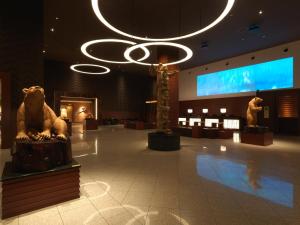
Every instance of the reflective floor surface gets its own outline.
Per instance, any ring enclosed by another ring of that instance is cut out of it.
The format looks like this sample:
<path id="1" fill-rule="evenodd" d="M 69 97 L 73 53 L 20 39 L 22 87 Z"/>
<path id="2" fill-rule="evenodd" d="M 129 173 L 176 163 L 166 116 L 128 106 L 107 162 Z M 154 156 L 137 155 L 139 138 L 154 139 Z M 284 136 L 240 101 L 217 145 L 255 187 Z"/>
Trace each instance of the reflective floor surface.
<path id="1" fill-rule="evenodd" d="M 141 131 L 125 129 L 120 126 L 101 127 L 98 131 L 83 132 L 81 127 L 76 126 L 72 138 L 73 155 L 81 164 L 81 198 L 51 207 L 26 214 L 0 222 L 0 224 L 43 225 L 79 225 L 83 224 L 96 225 L 228 225 L 300 225 L 300 137 L 277 137 L 273 146 L 266 147 L 259 147 L 236 143 L 231 140 L 218 140 L 182 138 L 182 150 L 175 152 L 160 152 L 147 150 L 147 131 Z M 8 151 L 1 151 L 1 169 L 5 160 L 9 160 Z"/>

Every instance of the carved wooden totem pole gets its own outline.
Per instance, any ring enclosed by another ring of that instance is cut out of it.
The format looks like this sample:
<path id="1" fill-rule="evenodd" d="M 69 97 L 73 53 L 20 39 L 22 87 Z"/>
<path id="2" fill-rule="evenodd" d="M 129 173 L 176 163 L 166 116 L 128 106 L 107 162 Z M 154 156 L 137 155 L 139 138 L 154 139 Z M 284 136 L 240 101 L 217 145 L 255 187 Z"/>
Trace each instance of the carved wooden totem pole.
<path id="1" fill-rule="evenodd" d="M 169 127 L 169 113 L 170 109 L 169 102 L 169 76 L 173 74 L 178 72 L 178 70 L 174 70 L 170 71 L 167 66 L 166 66 L 161 63 L 157 66 L 156 70 L 157 80 L 157 130 L 158 132 L 171 133 L 171 131 Z"/>
<path id="2" fill-rule="evenodd" d="M 162 65 L 160 63 L 157 69 L 157 120 L 157 130 L 160 132 L 168 133 L 170 132 L 169 125 L 169 109 L 170 111 L 169 102 L 169 92 L 168 81 L 169 79 L 168 74 L 167 67 Z"/>

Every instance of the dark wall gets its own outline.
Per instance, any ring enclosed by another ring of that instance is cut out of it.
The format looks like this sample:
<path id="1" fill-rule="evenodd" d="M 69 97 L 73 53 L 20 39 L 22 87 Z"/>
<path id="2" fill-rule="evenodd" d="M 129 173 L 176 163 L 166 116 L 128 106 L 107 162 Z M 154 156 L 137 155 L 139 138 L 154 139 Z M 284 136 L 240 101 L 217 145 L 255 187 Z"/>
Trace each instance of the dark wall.
<path id="1" fill-rule="evenodd" d="M 12 99 L 13 107 L 17 107 L 22 100 L 22 94 L 20 90 L 24 87 L 32 86 L 36 84 L 43 85 L 43 57 L 42 53 L 43 45 L 43 1 L 34 0 L 32 1 L 22 1 L 12 0 L 1 3 L 0 12 L 0 71 L 8 73 L 11 77 L 12 87 Z"/>
<path id="2" fill-rule="evenodd" d="M 291 90 L 284 90 L 270 91 L 260 92 L 258 96 L 264 99 L 263 106 L 269 106 L 269 118 L 264 118 L 264 112 L 259 112 L 258 117 L 259 125 L 267 126 L 273 131 L 277 133 L 288 134 L 300 134 L 300 89 L 293 89 Z M 180 115 L 184 117 L 187 113 L 187 109 L 191 108 L 194 110 L 194 114 L 198 115 L 202 115 L 202 109 L 206 107 L 209 111 L 209 115 L 220 115 L 220 108 L 227 108 L 227 115 L 232 115 L 240 117 L 246 118 L 246 114 L 248 103 L 254 96 L 249 96 L 247 97 L 236 97 L 228 98 L 208 99 L 188 101 L 180 101 Z M 284 96 L 292 97 L 295 101 L 290 103 L 292 104 L 291 109 L 295 109 L 295 115 L 292 117 L 280 117 L 279 114 L 280 109 L 284 106 L 279 103 L 279 99 Z"/>
<path id="3" fill-rule="evenodd" d="M 147 76 L 135 74 L 129 74 L 118 72 L 112 72 L 108 74 L 100 76 L 82 74 L 71 71 L 68 64 L 60 62 L 47 60 L 45 63 L 45 86 L 47 102 L 57 110 L 57 98 L 62 95 L 80 97 L 78 96 L 89 97 L 99 97 L 99 106 L 100 118 L 116 117 L 122 119 L 138 117 L 138 119 L 143 119 L 144 113 L 145 101 L 151 92 L 152 78 Z"/>
<path id="4" fill-rule="evenodd" d="M 16 112 L 17 108 L 23 99 L 22 88 L 34 85 L 43 85 L 43 57 L 42 53 L 43 45 L 43 1 L 38 0 L 26 1 L 8 0 L 10 1 L 2 1 L 0 8 L 0 71 L 8 76 L 11 82 L 9 101 L 11 102 L 10 130 L 5 130 L 5 137 L 7 136 L 11 140 L 5 140 L 5 143 L 11 143 L 16 131 Z M 10 146 L 5 144 L 2 148 Z"/>

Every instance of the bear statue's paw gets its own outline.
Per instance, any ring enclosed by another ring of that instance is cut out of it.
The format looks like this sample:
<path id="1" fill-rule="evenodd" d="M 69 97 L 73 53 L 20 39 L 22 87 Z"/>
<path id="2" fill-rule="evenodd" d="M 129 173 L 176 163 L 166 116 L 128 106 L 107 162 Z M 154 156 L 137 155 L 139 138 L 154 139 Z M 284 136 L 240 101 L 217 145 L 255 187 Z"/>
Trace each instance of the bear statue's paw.
<path id="1" fill-rule="evenodd" d="M 39 137 L 44 140 L 49 140 L 51 138 L 51 134 L 50 131 L 44 131 L 40 133 L 39 132 Z"/>
<path id="2" fill-rule="evenodd" d="M 17 140 L 30 140 L 29 136 L 23 132 L 19 133 L 18 133 L 16 137 Z"/>
<path id="3" fill-rule="evenodd" d="M 59 134 L 55 137 L 60 140 L 66 141 L 67 139 L 66 135 L 62 134 Z"/>

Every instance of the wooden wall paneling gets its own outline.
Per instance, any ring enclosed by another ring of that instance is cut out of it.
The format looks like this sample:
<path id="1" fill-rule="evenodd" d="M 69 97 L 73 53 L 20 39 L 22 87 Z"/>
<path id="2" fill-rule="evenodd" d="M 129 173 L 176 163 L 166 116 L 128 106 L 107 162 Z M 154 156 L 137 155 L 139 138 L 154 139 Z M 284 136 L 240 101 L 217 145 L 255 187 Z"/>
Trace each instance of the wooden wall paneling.
<path id="1" fill-rule="evenodd" d="M 111 118 L 110 112 L 117 112 L 121 114 L 135 114 L 139 118 L 143 117 L 144 114 L 145 102 L 151 91 L 151 87 L 153 78 L 149 76 L 141 76 L 138 74 L 129 74 L 117 71 L 113 71 L 106 76 L 99 77 L 79 74 L 71 71 L 66 63 L 49 60 L 45 60 L 45 86 L 47 101 L 52 102 L 55 106 L 57 112 L 59 109 L 59 96 L 64 95 L 78 97 L 97 97 L 99 101 L 98 108 L 98 112 L 104 113 L 106 118 Z M 55 93 L 55 99 L 53 103 L 53 93 Z M 56 82 L 59 78 L 60 82 Z M 97 118 L 101 118 L 100 114 Z"/>
<path id="2" fill-rule="evenodd" d="M 264 113 L 262 112 L 258 114 L 259 125 L 268 126 L 270 130 L 276 133 L 289 134 L 300 134 L 300 120 L 299 116 L 300 112 L 300 89 L 294 89 L 290 90 L 285 90 L 263 91 L 259 93 L 259 97 L 264 99 L 263 106 L 269 106 L 270 112 L 269 118 L 264 118 Z M 205 99 L 186 101 L 180 101 L 180 107 L 179 112 L 180 116 L 187 116 L 187 108 L 192 108 L 195 115 L 201 115 L 203 107 L 209 109 L 209 115 L 214 115 L 212 114 L 220 115 L 220 108 L 224 107 L 227 108 L 227 115 L 232 115 L 241 117 L 246 119 L 246 114 L 248 103 L 254 96 L 247 96 L 245 97 L 235 97 L 212 99 Z M 291 101 L 291 103 L 288 107 L 293 107 L 294 112 L 291 114 L 295 115 L 297 111 L 298 118 L 279 118 L 278 113 L 279 103 L 279 99 L 283 96 L 294 96 L 295 100 Z"/>
<path id="3" fill-rule="evenodd" d="M 8 74 L 4 73 L 0 73 L 1 85 L 1 111 L 2 109 L 1 116 L 1 149 L 3 149 L 10 148 L 12 143 L 13 137 L 13 130 L 10 128 L 12 127 L 11 122 L 11 100 L 12 102 L 11 95 L 11 84 L 10 77 Z"/>

